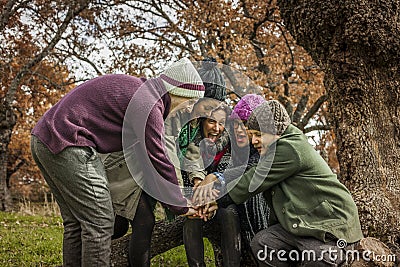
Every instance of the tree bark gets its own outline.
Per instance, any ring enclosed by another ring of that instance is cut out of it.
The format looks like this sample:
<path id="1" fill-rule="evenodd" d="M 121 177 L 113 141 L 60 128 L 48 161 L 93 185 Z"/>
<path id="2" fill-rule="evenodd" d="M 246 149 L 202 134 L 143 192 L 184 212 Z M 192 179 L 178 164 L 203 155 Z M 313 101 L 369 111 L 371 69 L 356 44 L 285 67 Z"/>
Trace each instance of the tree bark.
<path id="1" fill-rule="evenodd" d="M 153 231 L 151 247 L 151 257 L 158 255 L 178 246 L 183 245 L 183 230 L 182 230 L 184 219 L 180 217 L 169 223 L 165 221 L 158 221 L 155 226 Z M 111 262 L 113 267 L 123 267 L 128 266 L 128 247 L 130 238 L 130 234 L 112 241 L 112 247 Z M 220 246 L 220 233 L 218 224 L 212 221 L 204 225 L 204 237 L 208 238 L 212 245 L 214 250 L 215 266 L 222 266 L 222 256 Z M 257 266 L 254 262 L 250 251 L 242 248 L 241 266 Z"/>
<path id="2" fill-rule="evenodd" d="M 11 106 L 4 100 L 0 102 L 0 211 L 10 211 L 12 208 L 12 201 L 10 193 L 7 184 L 7 174 L 8 152 L 8 146 L 10 142 L 13 127 L 16 123 L 16 116 Z"/>
<path id="3" fill-rule="evenodd" d="M 386 242 L 400 245 L 400 173 L 398 169 L 400 165 L 400 74 L 399 68 L 400 56 L 400 2 L 396 0 L 338 0 L 334 1 L 316 0 L 280 0 L 279 5 L 286 26 L 298 43 L 308 51 L 316 63 L 322 67 L 325 73 L 325 82 L 331 114 L 331 120 L 337 138 L 340 179 L 350 190 L 358 206 L 360 218 L 365 235 L 376 237 Z"/>

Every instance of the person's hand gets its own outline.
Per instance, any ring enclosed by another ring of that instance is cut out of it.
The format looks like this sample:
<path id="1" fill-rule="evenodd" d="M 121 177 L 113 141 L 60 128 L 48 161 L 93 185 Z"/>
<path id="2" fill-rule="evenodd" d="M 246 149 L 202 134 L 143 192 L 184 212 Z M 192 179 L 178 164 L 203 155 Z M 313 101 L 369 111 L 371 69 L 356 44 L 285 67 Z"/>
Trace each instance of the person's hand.
<path id="1" fill-rule="evenodd" d="M 189 208 L 187 213 L 186 213 L 179 216 L 186 217 L 187 217 L 191 219 L 201 219 L 201 212 L 198 207 L 193 206 L 192 202 L 189 200 L 187 200 L 187 207 Z"/>
<path id="2" fill-rule="evenodd" d="M 194 183 L 193 190 L 195 190 L 197 188 L 202 181 L 202 179 L 197 177 L 193 178 L 193 185 Z"/>
<path id="3" fill-rule="evenodd" d="M 197 177 L 193 178 L 193 184 L 194 184 L 193 188 L 193 192 L 195 191 L 198 186 L 199 186 L 202 181 L 202 179 Z M 201 214 L 200 209 L 200 207 L 198 206 L 193 207 L 199 211 L 198 213 L 198 217 L 197 215 L 193 217 L 195 218 L 199 218 Z M 193 201 L 193 198 L 192 199 Z"/>
<path id="4" fill-rule="evenodd" d="M 193 204 L 200 206 L 206 205 L 208 203 L 213 201 L 218 197 L 219 191 L 213 188 L 214 182 L 218 180 L 216 176 L 214 174 L 210 174 L 205 177 L 205 179 L 195 186 L 194 191 L 194 193 L 192 199 Z"/>
<path id="5" fill-rule="evenodd" d="M 190 219 L 202 219 L 202 212 L 201 208 L 197 207 L 192 207 L 188 209 L 193 209 L 196 211 L 194 212 L 196 213 L 192 214 L 185 216 Z"/>
<path id="6" fill-rule="evenodd" d="M 187 213 L 180 215 L 183 216 L 187 217 L 191 216 L 194 216 L 198 215 L 200 218 L 200 212 L 196 209 L 192 207 L 189 207 L 188 211 L 187 212 Z"/>
<path id="7" fill-rule="evenodd" d="M 191 219 L 204 219 L 203 216 L 204 218 L 203 211 L 203 207 L 198 207 L 194 208 L 196 210 L 196 212 L 194 215 L 190 215 L 186 217 L 188 218 Z"/>
<path id="8" fill-rule="evenodd" d="M 209 203 L 207 204 L 200 209 L 199 210 L 201 218 L 205 221 L 207 221 L 213 218 L 215 215 L 217 211 L 218 207 L 217 203 L 215 201 L 211 203 Z"/>

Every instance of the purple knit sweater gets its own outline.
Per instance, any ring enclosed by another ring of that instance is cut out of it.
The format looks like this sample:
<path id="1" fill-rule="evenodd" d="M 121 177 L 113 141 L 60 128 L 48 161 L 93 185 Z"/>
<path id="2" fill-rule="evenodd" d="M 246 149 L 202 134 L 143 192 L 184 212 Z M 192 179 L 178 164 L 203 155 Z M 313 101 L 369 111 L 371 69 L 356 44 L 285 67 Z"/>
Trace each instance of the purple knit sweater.
<path id="1" fill-rule="evenodd" d="M 124 129 L 129 129 L 129 135 L 132 139 L 132 144 L 145 140 L 145 144 L 135 147 L 144 149 L 143 153 L 147 153 L 152 165 L 161 177 L 174 184 L 178 185 L 177 179 L 174 167 L 168 158 L 162 140 L 164 132 L 164 120 L 168 115 L 170 107 L 170 98 L 163 84 L 158 78 L 150 80 L 139 90 L 146 80 L 122 74 L 113 74 L 98 77 L 82 84 L 71 91 L 49 110 L 44 115 L 38 122 L 31 133 L 39 138 L 49 149 L 52 153 L 57 154 L 67 147 L 72 146 L 91 146 L 101 153 L 110 153 L 122 150 L 122 134 L 125 114 L 132 97 L 134 102 L 129 105 L 129 112 L 135 112 L 135 116 L 130 116 L 133 121 L 126 123 Z M 177 186 L 171 193 L 170 189 L 168 193 L 180 206 L 164 205 L 177 214 L 183 214 L 187 212 L 186 202 Z M 143 128 L 133 126 L 140 124 L 144 116 L 141 112 L 147 112 L 148 116 Z M 145 139 L 143 136 L 145 128 Z"/>

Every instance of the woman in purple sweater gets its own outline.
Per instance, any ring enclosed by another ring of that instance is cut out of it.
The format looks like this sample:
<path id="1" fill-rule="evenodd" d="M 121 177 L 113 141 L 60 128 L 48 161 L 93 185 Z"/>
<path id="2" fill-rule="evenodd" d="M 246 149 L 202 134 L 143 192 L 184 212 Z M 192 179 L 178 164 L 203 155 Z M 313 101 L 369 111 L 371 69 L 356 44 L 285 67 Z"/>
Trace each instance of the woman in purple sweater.
<path id="1" fill-rule="evenodd" d="M 133 156 L 140 164 L 133 162 L 136 169 L 130 169 L 131 172 L 143 173 L 145 183 L 139 186 L 157 187 L 153 190 L 163 192 L 166 201 L 162 205 L 178 215 L 193 215 L 196 211 L 188 207 L 186 199 L 181 194 L 173 165 L 168 159 L 163 142 L 164 120 L 173 107 L 191 98 L 203 97 L 204 87 L 200 77 L 190 61 L 185 58 L 174 64 L 157 78 L 147 80 L 125 75 L 105 75 L 86 82 L 75 88 L 44 114 L 32 131 L 31 148 L 33 157 L 55 197 L 60 209 L 64 224 L 63 262 L 64 266 L 110 266 L 111 239 L 114 217 L 109 188 L 104 166 L 97 153 L 109 153 L 123 150 Z M 135 221 L 139 228 L 154 223 L 154 216 L 146 198 L 147 194 L 143 192 L 140 197 Z M 163 188 L 163 184 L 176 185 Z M 145 235 L 150 231 L 143 231 Z"/>

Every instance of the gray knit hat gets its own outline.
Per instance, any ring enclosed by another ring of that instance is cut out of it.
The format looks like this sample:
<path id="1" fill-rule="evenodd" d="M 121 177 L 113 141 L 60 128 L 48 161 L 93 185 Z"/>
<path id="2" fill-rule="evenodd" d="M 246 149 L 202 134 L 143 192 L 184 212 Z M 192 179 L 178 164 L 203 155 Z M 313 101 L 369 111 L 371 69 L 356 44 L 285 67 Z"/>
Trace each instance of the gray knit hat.
<path id="1" fill-rule="evenodd" d="M 287 128 L 291 122 L 290 117 L 286 110 L 278 101 L 274 100 L 269 100 L 258 106 L 251 114 L 247 122 L 248 130 L 256 130 L 267 133 L 279 135 L 282 135 Z"/>
<path id="2" fill-rule="evenodd" d="M 199 98 L 204 96 L 204 86 L 201 78 L 190 60 L 186 58 L 182 58 L 182 59 L 174 63 L 159 76 L 163 81 L 166 88 L 169 93 L 175 95 L 190 98 Z"/>
<path id="3" fill-rule="evenodd" d="M 205 58 L 201 63 L 201 67 L 197 70 L 203 82 L 205 89 L 204 97 L 212 98 L 221 101 L 225 101 L 227 93 L 226 92 L 226 83 L 223 77 L 221 70 L 218 68 L 216 60 L 213 58 Z"/>

